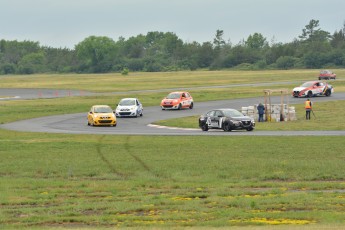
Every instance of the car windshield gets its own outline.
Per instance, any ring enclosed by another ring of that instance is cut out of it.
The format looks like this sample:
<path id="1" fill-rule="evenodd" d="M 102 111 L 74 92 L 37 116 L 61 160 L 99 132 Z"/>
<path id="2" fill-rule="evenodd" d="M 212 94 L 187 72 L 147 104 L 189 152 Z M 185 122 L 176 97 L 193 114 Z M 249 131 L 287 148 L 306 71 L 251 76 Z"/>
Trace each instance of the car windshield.
<path id="1" fill-rule="evenodd" d="M 303 84 L 302 83 L 301 87 L 310 87 L 314 84 L 311 82 L 307 82 Z"/>
<path id="2" fill-rule="evenodd" d="M 223 113 L 224 113 L 226 117 L 240 117 L 244 116 L 242 113 L 236 110 L 224 110 Z"/>
<path id="3" fill-rule="evenodd" d="M 180 93 L 171 93 L 165 98 L 170 99 L 176 99 L 180 98 Z"/>
<path id="4" fill-rule="evenodd" d="M 124 99 L 120 101 L 119 105 L 122 106 L 131 106 L 136 104 L 135 101 L 136 100 L 130 99 Z"/>
<path id="5" fill-rule="evenodd" d="M 109 107 L 96 107 L 94 110 L 95 113 L 112 113 L 112 109 Z"/>

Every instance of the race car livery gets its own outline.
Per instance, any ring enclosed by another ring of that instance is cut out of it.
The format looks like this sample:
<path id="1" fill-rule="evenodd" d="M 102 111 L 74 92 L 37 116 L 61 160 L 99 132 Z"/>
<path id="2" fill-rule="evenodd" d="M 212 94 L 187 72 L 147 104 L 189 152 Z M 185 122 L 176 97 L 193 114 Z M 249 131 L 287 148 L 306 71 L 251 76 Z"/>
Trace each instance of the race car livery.
<path id="1" fill-rule="evenodd" d="M 200 116 L 199 121 L 199 126 L 202 131 L 207 131 L 210 129 L 222 129 L 225 131 L 239 130 L 243 129 L 248 131 L 252 131 L 255 127 L 255 122 L 253 118 L 244 115 L 236 109 L 225 108 L 227 109 L 218 109 L 212 110 L 203 115 Z"/>
<path id="2" fill-rule="evenodd" d="M 318 81 L 308 81 L 310 82 L 306 82 L 300 86 L 293 89 L 292 94 L 293 97 L 308 97 L 319 96 L 323 95 L 326 96 L 330 96 L 334 91 L 334 90 L 333 86 L 324 82 Z"/>
<path id="3" fill-rule="evenodd" d="M 192 96 L 187 92 L 171 92 L 170 94 L 161 101 L 160 105 L 162 109 L 162 110 L 171 109 L 175 109 L 179 110 L 183 108 L 186 108 L 193 109 L 194 103 Z"/>

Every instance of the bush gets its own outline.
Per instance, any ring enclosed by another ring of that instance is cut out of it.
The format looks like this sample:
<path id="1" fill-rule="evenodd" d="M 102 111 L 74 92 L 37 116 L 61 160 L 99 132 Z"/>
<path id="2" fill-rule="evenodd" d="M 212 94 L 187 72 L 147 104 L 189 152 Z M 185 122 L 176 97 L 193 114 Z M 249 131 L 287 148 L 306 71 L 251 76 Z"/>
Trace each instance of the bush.
<path id="1" fill-rule="evenodd" d="M 290 56 L 282 56 L 278 58 L 276 62 L 278 70 L 279 69 L 289 69 L 294 67 L 295 61 L 294 57 Z"/>
<path id="2" fill-rule="evenodd" d="M 123 67 L 123 70 L 121 72 L 122 75 L 128 75 L 129 73 L 129 69 L 125 67 L 124 69 Z"/>

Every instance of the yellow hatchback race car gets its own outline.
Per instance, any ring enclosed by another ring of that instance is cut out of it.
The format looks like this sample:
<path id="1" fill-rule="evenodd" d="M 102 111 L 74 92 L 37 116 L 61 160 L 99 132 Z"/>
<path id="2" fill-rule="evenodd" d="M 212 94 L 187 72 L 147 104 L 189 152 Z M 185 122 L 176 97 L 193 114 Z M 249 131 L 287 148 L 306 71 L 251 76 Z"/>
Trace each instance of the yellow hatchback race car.
<path id="1" fill-rule="evenodd" d="M 116 126 L 117 124 L 116 117 L 113 111 L 110 106 L 106 105 L 95 105 L 93 106 L 92 106 L 87 116 L 87 120 L 88 120 L 87 124 L 90 126 Z"/>

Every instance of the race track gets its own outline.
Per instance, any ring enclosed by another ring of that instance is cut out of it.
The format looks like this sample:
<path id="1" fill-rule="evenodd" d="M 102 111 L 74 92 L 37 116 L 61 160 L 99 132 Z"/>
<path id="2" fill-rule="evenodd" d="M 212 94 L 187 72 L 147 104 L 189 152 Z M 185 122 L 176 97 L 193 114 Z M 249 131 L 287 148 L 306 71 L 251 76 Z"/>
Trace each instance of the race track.
<path id="1" fill-rule="evenodd" d="M 188 109 L 177 111 L 165 110 L 161 110 L 159 106 L 147 107 L 144 106 L 144 116 L 136 118 L 118 118 L 118 123 L 117 127 L 93 127 L 87 126 L 87 122 L 86 118 L 87 112 L 83 113 L 59 115 L 37 118 L 9 123 L 0 125 L 0 128 L 5 129 L 18 131 L 33 132 L 59 133 L 78 134 L 98 134 L 121 135 L 231 135 L 245 135 L 268 136 L 280 135 L 283 136 L 300 136 L 311 135 L 316 136 L 339 135 L 345 136 L 345 131 L 265 131 L 255 130 L 251 132 L 245 131 L 238 131 L 226 132 L 219 130 L 211 130 L 207 132 L 203 132 L 199 129 L 185 129 L 161 127 L 152 126 L 151 123 L 158 120 L 176 118 L 196 115 L 200 115 L 212 109 L 219 108 L 232 108 L 239 109 L 243 106 L 248 106 L 256 104 L 264 99 L 262 98 L 250 98 L 248 99 L 240 99 L 204 102 L 195 102 L 195 106 L 192 110 Z M 329 97 L 316 97 L 311 100 L 316 106 L 318 102 L 341 100 L 345 100 L 345 93 L 336 93 Z M 289 97 L 289 104 L 303 103 L 305 99 L 301 98 L 295 98 Z M 272 103 L 280 103 L 280 96 L 271 97 Z"/>

